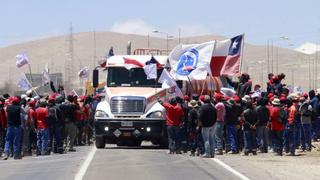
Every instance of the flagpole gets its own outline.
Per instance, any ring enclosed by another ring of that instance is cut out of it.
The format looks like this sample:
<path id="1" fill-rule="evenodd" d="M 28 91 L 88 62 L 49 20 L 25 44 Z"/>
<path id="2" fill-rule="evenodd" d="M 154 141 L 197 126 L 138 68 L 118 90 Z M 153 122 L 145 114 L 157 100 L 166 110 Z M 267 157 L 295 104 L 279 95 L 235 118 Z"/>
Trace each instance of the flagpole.
<path id="1" fill-rule="evenodd" d="M 30 75 L 31 86 L 33 87 L 33 80 L 32 75 L 31 66 L 28 62 L 28 66 Z"/>
<path id="2" fill-rule="evenodd" d="M 31 88 L 34 93 L 35 91 L 36 96 L 39 96 L 40 97 L 36 90 L 36 88 L 32 88 L 34 87 Z"/>
<path id="3" fill-rule="evenodd" d="M 242 71 L 242 63 L 244 48 L 244 41 L 245 33 L 243 33 L 242 36 L 242 43 L 241 50 L 240 63 L 240 75 Z"/>
<path id="4" fill-rule="evenodd" d="M 192 92 L 191 95 L 194 91 L 195 93 L 193 86 L 189 77 L 190 76 L 187 76 L 188 80 L 189 81 Z"/>
<path id="5" fill-rule="evenodd" d="M 31 66 L 28 62 L 29 74 L 30 74 L 31 88 L 32 86 L 31 90 L 37 95 L 35 96 L 39 96 L 39 95 L 36 90 L 37 89 L 33 88 L 33 80 Z"/>
<path id="6" fill-rule="evenodd" d="M 210 73 L 208 72 L 210 77 L 211 85 L 210 92 L 209 90 L 210 94 L 210 97 L 212 97 L 213 85 L 212 87 L 213 83 L 213 77 L 211 69 L 211 63 L 212 59 L 211 57 L 211 60 L 209 66 L 210 66 L 209 69 L 210 69 Z M 215 43 L 214 44 L 213 53 L 212 51 L 212 58 L 213 56 L 216 49 L 217 40 L 214 40 Z"/>
<path id="7" fill-rule="evenodd" d="M 202 85 L 201 94 L 199 95 L 202 95 L 204 90 L 204 88 L 207 83 L 207 78 L 206 78 Z"/>

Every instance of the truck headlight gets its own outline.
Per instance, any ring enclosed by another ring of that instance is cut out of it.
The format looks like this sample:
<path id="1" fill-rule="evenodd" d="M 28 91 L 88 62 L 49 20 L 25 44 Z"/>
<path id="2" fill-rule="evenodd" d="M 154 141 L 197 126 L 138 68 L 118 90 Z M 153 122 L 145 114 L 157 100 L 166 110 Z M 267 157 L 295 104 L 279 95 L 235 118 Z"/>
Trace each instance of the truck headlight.
<path id="1" fill-rule="evenodd" d="M 97 119 L 108 118 L 109 117 L 108 114 L 103 111 L 99 110 L 97 112 L 96 110 L 95 117 Z"/>
<path id="2" fill-rule="evenodd" d="M 160 111 L 154 111 L 156 112 L 152 112 L 146 116 L 149 118 L 164 118 L 164 113 Z"/>

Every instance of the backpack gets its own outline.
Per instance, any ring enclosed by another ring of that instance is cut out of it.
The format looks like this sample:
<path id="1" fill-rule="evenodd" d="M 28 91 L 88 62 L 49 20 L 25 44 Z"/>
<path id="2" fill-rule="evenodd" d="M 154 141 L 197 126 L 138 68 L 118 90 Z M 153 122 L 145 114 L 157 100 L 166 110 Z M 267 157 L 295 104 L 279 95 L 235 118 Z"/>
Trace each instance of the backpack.
<path id="1" fill-rule="evenodd" d="M 310 106 L 309 103 L 303 103 L 300 108 L 300 109 L 302 116 L 309 117 L 312 115 L 312 111 L 308 108 Z"/>
<path id="2" fill-rule="evenodd" d="M 284 123 L 286 122 L 288 118 L 288 114 L 286 110 L 282 107 L 280 107 L 279 112 L 278 122 L 282 124 L 286 124 Z"/>
<path id="3" fill-rule="evenodd" d="M 313 119 L 314 119 L 319 116 L 320 116 L 320 100 L 312 112 Z"/>
<path id="4" fill-rule="evenodd" d="M 58 122 L 57 112 L 56 108 L 52 107 L 48 108 L 48 116 L 46 120 L 46 122 L 48 125 L 49 126 L 50 126 L 56 123 L 57 122 Z"/>

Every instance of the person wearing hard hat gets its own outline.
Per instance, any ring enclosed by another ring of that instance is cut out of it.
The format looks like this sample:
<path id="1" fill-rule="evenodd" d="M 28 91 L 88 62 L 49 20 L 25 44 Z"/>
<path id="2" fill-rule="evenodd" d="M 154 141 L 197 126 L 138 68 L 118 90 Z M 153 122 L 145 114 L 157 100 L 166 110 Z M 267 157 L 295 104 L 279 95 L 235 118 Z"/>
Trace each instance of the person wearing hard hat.
<path id="1" fill-rule="evenodd" d="M 12 145 L 13 143 L 13 151 L 14 159 L 21 159 L 21 155 L 20 151 L 21 145 L 21 132 L 22 134 L 21 125 L 21 118 L 20 114 L 22 110 L 19 104 L 20 102 L 19 98 L 18 97 L 14 97 L 12 98 L 11 99 L 11 105 L 8 106 L 6 110 L 7 112 L 7 121 L 8 119 L 7 126 L 8 124 L 7 130 L 5 144 L 3 159 L 3 160 L 7 160 L 10 154 L 11 143 Z"/>

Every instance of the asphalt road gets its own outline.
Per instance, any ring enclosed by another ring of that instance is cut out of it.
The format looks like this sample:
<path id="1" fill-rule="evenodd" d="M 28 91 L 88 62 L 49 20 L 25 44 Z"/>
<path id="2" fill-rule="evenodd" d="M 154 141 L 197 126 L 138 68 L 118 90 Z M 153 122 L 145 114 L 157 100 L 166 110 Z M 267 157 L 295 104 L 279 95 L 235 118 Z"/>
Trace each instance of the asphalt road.
<path id="1" fill-rule="evenodd" d="M 26 157 L 21 160 L 16 160 L 10 159 L 6 161 L 0 159 L 0 180 L 42 180 L 98 180 L 102 179 L 115 180 L 129 179 L 133 180 L 137 179 L 142 180 L 147 179 L 158 180 L 162 179 L 169 180 L 184 179 L 182 180 L 197 179 L 203 180 L 222 179 L 235 179 L 239 180 L 258 179 L 286 179 L 290 180 L 309 179 L 319 179 L 319 152 L 315 150 L 313 152 L 301 153 L 297 157 L 284 156 L 282 157 L 276 156 L 272 153 L 264 154 L 259 154 L 255 156 L 228 155 L 218 156 L 212 159 L 204 159 L 197 157 L 191 157 L 186 154 L 178 155 L 168 155 L 166 150 L 159 149 L 146 143 L 144 147 L 138 148 L 133 148 L 117 147 L 113 145 L 109 145 L 104 149 L 97 149 L 92 146 L 86 146 L 76 147 L 77 152 L 69 153 L 61 155 L 40 156 Z"/>
<path id="2" fill-rule="evenodd" d="M 77 147 L 77 152 L 74 152 L 61 155 L 56 154 L 48 156 L 39 156 L 25 157 L 21 160 L 13 160 L 12 158 L 6 161 L 0 159 L 0 180 L 72 180 L 80 174 L 83 174 L 76 179 L 95 180 L 105 179 L 112 180 L 123 180 L 121 179 L 140 180 L 148 179 L 157 180 L 174 180 L 178 179 L 189 180 L 199 179 L 204 180 L 218 180 L 222 179 L 231 180 L 238 180 L 239 178 L 211 159 L 204 159 L 197 157 L 191 157 L 185 154 L 181 155 L 168 155 L 166 150 L 160 149 L 156 147 L 148 145 L 140 148 L 135 148 L 117 147 L 113 145 L 109 145 L 104 149 L 96 149 L 92 146 L 87 146 Z M 89 162 L 90 153 L 92 158 Z"/>
<path id="3" fill-rule="evenodd" d="M 197 179 L 206 180 L 223 179 L 227 180 L 238 179 L 240 178 L 231 173 L 211 159 L 204 159 L 197 157 L 192 157 L 185 155 L 168 155 L 167 150 L 153 149 L 155 147 L 146 146 L 139 148 L 121 148 L 109 146 L 105 149 L 98 149 L 95 154 L 90 164 L 87 169 L 83 179 L 88 180 L 101 179 L 120 180 L 124 179 L 137 180 L 149 179 L 156 180 L 178 180 L 176 179 L 191 180 Z"/>
<path id="4" fill-rule="evenodd" d="M 72 180 L 87 156 L 88 153 L 92 147 L 86 146 L 77 147 L 77 152 L 71 152 L 66 154 L 58 155 L 58 154 L 47 156 L 39 156 L 25 157 L 21 160 L 16 160 L 10 159 L 5 161 L 0 159 L 0 179 L 3 180 L 65 180 Z"/>

